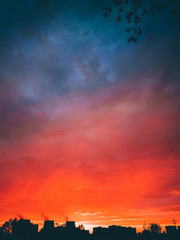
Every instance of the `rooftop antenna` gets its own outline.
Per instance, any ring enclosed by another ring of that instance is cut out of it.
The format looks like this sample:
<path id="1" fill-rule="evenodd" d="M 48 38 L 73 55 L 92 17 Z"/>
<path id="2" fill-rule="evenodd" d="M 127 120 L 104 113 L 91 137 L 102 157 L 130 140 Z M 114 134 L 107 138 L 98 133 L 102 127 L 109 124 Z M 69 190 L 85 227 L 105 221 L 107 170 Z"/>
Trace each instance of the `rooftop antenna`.
<path id="1" fill-rule="evenodd" d="M 144 222 L 143 226 L 143 230 L 146 230 L 147 228 L 146 222 Z"/>
<path id="2" fill-rule="evenodd" d="M 175 218 L 173 218 L 173 222 L 174 226 L 176 226 L 176 222 Z"/>

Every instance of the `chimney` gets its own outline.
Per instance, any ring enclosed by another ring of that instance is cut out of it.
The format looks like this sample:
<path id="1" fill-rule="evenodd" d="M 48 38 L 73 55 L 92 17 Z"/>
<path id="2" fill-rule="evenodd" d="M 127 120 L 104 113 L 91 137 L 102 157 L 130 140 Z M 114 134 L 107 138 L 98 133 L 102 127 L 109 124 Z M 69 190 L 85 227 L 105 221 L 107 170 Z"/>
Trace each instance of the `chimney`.
<path id="1" fill-rule="evenodd" d="M 44 230 L 50 230 L 54 228 L 54 221 L 50 220 L 45 220 L 44 223 L 44 228 L 43 226 Z"/>
<path id="2" fill-rule="evenodd" d="M 75 228 L 75 221 L 66 221 L 66 228 L 69 230 L 74 230 Z"/>

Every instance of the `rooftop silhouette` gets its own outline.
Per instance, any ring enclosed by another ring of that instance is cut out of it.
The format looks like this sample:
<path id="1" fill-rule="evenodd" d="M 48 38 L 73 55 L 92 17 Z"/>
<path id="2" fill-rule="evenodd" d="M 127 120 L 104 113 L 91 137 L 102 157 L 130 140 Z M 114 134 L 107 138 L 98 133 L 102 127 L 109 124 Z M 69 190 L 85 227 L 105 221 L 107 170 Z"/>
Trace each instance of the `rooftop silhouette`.
<path id="1" fill-rule="evenodd" d="M 95 227 L 92 234 L 81 225 L 77 227 L 76 226 L 74 221 L 66 221 L 66 223 L 60 226 L 54 226 L 54 220 L 45 220 L 43 227 L 39 232 L 38 229 L 38 225 L 33 223 L 27 219 L 11 219 L 4 223 L 2 227 L 0 227 L 0 240 L 74 240 L 135 240 L 176 240 L 180 239 L 180 226 L 172 225 L 174 226 L 165 226 L 166 231 L 161 233 L 161 229 L 160 225 L 154 223 L 150 225 L 150 229 L 146 229 L 141 233 L 137 233 L 136 228 L 129 227 L 125 227 L 113 225 L 106 228 L 102 227 Z"/>

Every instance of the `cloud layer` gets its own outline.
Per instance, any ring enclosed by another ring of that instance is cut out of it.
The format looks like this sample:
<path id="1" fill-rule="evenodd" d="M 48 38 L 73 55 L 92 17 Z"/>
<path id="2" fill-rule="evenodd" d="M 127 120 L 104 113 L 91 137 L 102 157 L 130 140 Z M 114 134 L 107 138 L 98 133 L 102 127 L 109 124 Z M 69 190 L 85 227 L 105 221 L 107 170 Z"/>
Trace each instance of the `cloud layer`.
<path id="1" fill-rule="evenodd" d="M 85 4 L 79 0 L 75 6 L 69 1 L 39 1 L 22 2 L 1 1 L 3 8 L 1 16 L 1 35 L 0 108 L 0 195 L 1 210 L 0 216 L 3 220 L 18 214 L 38 220 L 45 216 L 63 221 L 65 215 L 80 222 L 85 221 L 87 225 L 130 224 L 138 225 L 143 224 L 144 220 L 170 223 L 173 216 L 179 221 L 179 202 L 180 198 L 179 163 L 180 121 L 179 108 L 180 104 L 179 93 L 179 56 L 178 40 L 179 32 L 174 29 L 174 20 L 168 15 L 166 29 L 162 26 L 166 14 L 158 18 L 146 23 L 147 27 L 142 39 L 135 45 L 129 45 L 126 40 L 126 35 L 123 30 L 123 24 L 117 24 L 111 19 L 102 19 L 101 2 L 89 1 Z M 160 31 L 153 24 L 159 20 Z"/>

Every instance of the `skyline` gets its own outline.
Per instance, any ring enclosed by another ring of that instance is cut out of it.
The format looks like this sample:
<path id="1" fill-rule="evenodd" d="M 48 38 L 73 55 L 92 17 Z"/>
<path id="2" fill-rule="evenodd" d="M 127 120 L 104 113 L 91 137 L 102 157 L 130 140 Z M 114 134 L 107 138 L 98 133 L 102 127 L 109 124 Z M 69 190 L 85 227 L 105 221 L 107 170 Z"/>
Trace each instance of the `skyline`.
<path id="1" fill-rule="evenodd" d="M 180 120 L 180 71 L 179 66 L 180 58 L 179 36 L 180 38 L 179 19 L 174 19 L 168 11 L 164 10 L 154 17 L 145 19 L 143 23 L 144 31 L 136 43 L 128 43 L 127 25 L 124 21 L 116 22 L 114 13 L 107 18 L 103 18 L 103 9 L 110 1 L 76 0 L 76 4 L 71 0 L 56 0 L 46 1 L 36 0 L 20 1 L 0 0 L 0 52 L 0 156 L 0 219 L 1 223 L 10 218 L 20 215 L 33 221 L 43 221 L 44 217 L 62 222 L 67 218 L 79 222 L 86 222 L 85 226 L 96 225 L 116 225 L 142 226 L 144 222 L 148 223 L 155 222 L 164 225 L 172 224 L 173 218 L 180 224 Z"/>
<path id="2" fill-rule="evenodd" d="M 156 229 L 151 228 L 152 225 L 160 226 L 158 232 L 161 233 L 167 233 L 167 228 L 169 228 L 169 230 L 175 229 L 179 231 L 180 227 L 177 223 L 175 219 L 173 219 L 172 224 L 163 224 L 163 225 L 151 222 L 152 223 L 148 223 L 144 222 L 143 227 L 140 232 L 139 225 L 130 226 L 128 225 L 115 225 L 117 224 L 109 225 L 87 225 L 82 222 L 78 222 L 70 220 L 69 219 L 68 217 L 65 217 L 65 220 L 61 222 L 57 222 L 52 219 L 50 219 L 46 216 L 41 216 L 45 220 L 41 221 L 33 221 L 30 219 L 25 218 L 19 215 L 15 218 L 10 218 L 8 221 L 4 222 L 0 228 L 0 231 L 5 231 L 3 232 L 7 234 L 9 227 L 6 226 L 10 226 L 10 230 L 11 229 L 9 233 L 12 234 L 12 230 L 11 228 L 15 223 L 21 224 L 22 222 L 22 228 L 24 223 L 27 224 L 34 225 L 35 228 L 37 232 L 45 231 L 44 230 L 44 228 L 49 228 L 53 229 L 58 228 L 66 228 L 67 223 L 69 225 L 73 225 L 73 228 L 76 228 L 80 230 L 85 230 L 89 232 L 90 234 L 94 233 L 94 228 L 95 230 L 100 229 L 108 229 L 113 227 L 117 227 L 129 229 L 135 229 L 132 231 L 135 231 L 138 235 L 138 233 L 142 233 L 148 231 L 152 232 Z"/>
<path id="3" fill-rule="evenodd" d="M 142 233 L 137 233 L 136 228 L 129 227 L 125 227 L 114 225 L 108 226 L 107 228 L 101 227 L 95 227 L 91 233 L 85 229 L 83 225 L 76 226 L 75 221 L 66 221 L 66 223 L 55 227 L 53 220 L 44 220 L 43 228 L 38 231 L 38 225 L 33 223 L 28 219 L 18 219 L 20 220 L 14 219 L 15 220 L 10 219 L 8 223 L 7 221 L 0 229 L 0 235 L 2 239 L 6 240 L 11 239 L 15 240 L 16 239 L 48 239 L 90 239 L 98 240 L 103 239 L 128 239 L 135 240 L 140 239 L 138 240 L 153 239 L 172 239 L 176 240 L 179 238 L 180 230 L 180 226 L 173 225 L 165 227 L 165 231 L 162 232 L 162 229 L 160 225 L 153 223 L 146 227 L 144 229 Z"/>

